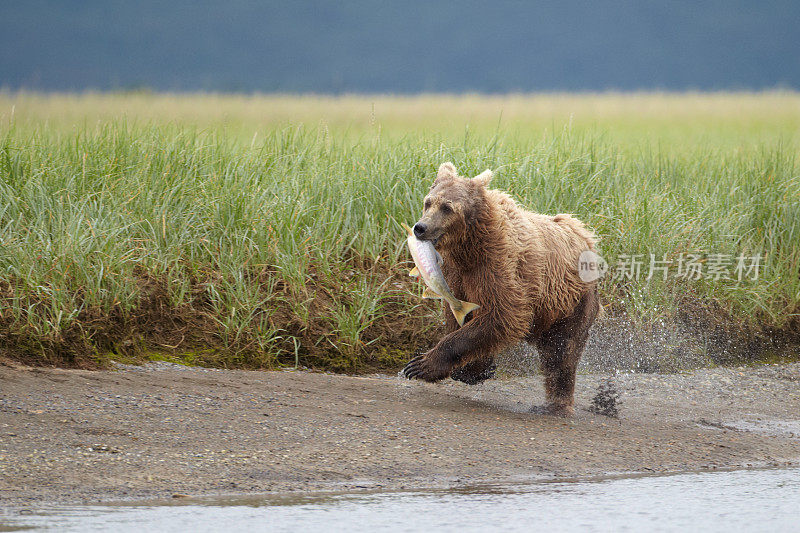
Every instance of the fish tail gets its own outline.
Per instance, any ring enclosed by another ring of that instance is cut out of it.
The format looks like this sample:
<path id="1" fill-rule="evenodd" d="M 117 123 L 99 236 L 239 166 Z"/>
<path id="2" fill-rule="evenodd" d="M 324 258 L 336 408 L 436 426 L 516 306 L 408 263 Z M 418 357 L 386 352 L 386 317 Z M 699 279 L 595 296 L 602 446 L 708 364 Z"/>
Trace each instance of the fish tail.
<path id="1" fill-rule="evenodd" d="M 460 301 L 461 305 L 461 309 L 457 310 L 451 307 L 451 309 L 459 325 L 459 326 L 463 326 L 466 315 L 470 312 L 479 308 L 480 305 L 464 301 Z"/>

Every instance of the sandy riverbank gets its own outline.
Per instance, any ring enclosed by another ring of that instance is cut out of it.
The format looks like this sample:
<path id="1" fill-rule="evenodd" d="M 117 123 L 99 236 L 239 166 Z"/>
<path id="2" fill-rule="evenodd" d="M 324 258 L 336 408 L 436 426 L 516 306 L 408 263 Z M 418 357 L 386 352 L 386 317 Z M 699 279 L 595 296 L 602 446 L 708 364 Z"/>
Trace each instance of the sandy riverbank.
<path id="1" fill-rule="evenodd" d="M 90 371 L 0 366 L 0 506 L 16 507 L 58 502 L 90 502 L 126 498 L 306 490 L 447 486 L 493 480 L 587 476 L 626 472 L 665 472 L 800 463 L 800 363 L 752 367 L 705 369 L 683 374 L 625 374 L 614 377 L 623 403 L 619 420 L 586 411 L 605 374 L 579 375 L 575 418 L 561 419 L 531 412 L 531 407 L 543 403 L 543 388 L 538 377 L 498 379 L 472 388 L 452 381 L 432 385 L 381 375 L 354 377 L 305 372 L 265 372 L 210 370 L 160 364 L 109 371 Z"/>

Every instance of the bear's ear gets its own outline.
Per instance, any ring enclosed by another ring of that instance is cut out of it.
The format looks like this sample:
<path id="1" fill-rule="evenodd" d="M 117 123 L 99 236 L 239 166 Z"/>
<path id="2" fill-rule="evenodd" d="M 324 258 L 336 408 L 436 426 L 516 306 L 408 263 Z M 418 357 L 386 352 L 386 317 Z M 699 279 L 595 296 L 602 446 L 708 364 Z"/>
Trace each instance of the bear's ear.
<path id="1" fill-rule="evenodd" d="M 440 180 L 444 178 L 454 178 L 457 176 L 457 172 L 456 168 L 452 162 L 448 162 L 441 164 L 437 172 L 436 181 Z"/>
<path id="2" fill-rule="evenodd" d="M 437 175 L 430 187 L 431 190 L 435 188 L 442 180 L 448 179 L 455 179 L 457 176 L 457 171 L 455 166 L 451 162 L 447 162 L 440 165 L 438 170 Z"/>
<path id="3" fill-rule="evenodd" d="M 476 184 L 485 187 L 489 184 L 493 176 L 492 170 L 487 169 L 479 175 L 474 177 L 471 181 Z"/>

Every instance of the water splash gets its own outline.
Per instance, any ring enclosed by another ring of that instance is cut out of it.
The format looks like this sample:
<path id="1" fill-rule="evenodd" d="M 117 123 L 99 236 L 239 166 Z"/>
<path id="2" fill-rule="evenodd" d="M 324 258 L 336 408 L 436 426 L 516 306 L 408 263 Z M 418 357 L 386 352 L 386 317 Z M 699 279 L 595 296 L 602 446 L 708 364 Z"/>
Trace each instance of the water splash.
<path id="1" fill-rule="evenodd" d="M 701 325 L 689 318 L 677 319 L 660 319 L 649 325 L 642 325 L 625 316 L 603 318 L 593 326 L 579 366 L 579 372 L 601 372 L 605 373 L 622 372 L 674 372 L 712 366 L 782 360 L 791 361 L 800 359 L 800 350 L 796 341 L 766 334 L 733 333 L 729 330 Z M 539 357 L 534 347 L 526 343 L 521 343 L 498 355 L 497 360 L 500 372 L 509 375 L 527 375 L 539 373 Z"/>

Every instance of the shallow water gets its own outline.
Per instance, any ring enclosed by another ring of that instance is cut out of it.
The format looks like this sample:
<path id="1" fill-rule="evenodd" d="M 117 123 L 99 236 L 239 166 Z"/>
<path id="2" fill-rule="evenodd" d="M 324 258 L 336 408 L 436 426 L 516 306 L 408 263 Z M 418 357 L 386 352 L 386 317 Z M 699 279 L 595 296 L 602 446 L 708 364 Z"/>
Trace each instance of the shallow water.
<path id="1" fill-rule="evenodd" d="M 224 530 L 283 531 L 419 531 L 433 529 L 444 531 L 525 531 L 553 528 L 558 531 L 771 531 L 800 531 L 800 468 L 632 477 L 597 480 L 497 484 L 445 490 L 393 492 L 318 494 L 307 496 L 270 496 L 184 500 L 157 504 L 126 504 L 62 507 L 40 510 L 33 514 L 0 518 L 0 528 L 56 529 L 60 531 L 217 531 Z"/>

